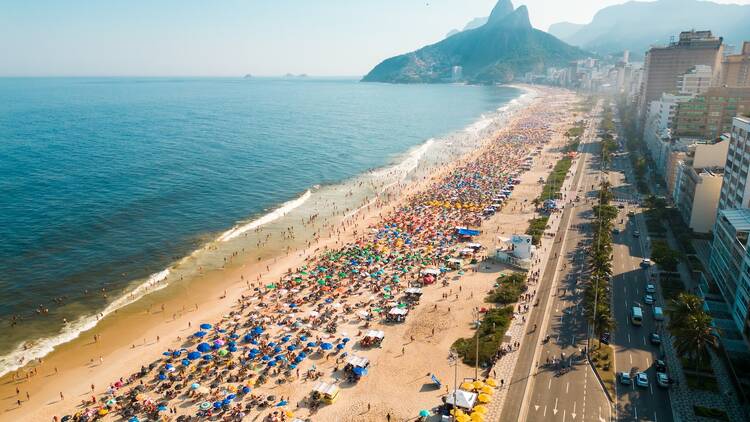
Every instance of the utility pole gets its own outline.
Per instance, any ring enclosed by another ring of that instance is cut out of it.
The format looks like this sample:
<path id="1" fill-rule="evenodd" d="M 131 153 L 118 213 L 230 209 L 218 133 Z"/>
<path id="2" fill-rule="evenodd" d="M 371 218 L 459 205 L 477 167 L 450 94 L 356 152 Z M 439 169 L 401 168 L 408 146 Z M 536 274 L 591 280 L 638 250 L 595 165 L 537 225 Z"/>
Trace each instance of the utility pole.
<path id="1" fill-rule="evenodd" d="M 457 406 L 456 408 L 457 398 L 457 379 L 458 357 L 457 353 L 454 349 L 450 349 L 448 360 L 450 365 L 454 366 L 453 402 L 453 409 L 452 422 L 456 422 L 456 413 Z"/>
<path id="2" fill-rule="evenodd" d="M 479 339 L 481 322 L 479 319 L 480 314 L 478 309 L 475 309 L 473 313 L 474 313 L 476 328 L 476 338 L 475 361 L 475 378 L 474 376 L 475 381 L 478 380 L 478 373 Z"/>

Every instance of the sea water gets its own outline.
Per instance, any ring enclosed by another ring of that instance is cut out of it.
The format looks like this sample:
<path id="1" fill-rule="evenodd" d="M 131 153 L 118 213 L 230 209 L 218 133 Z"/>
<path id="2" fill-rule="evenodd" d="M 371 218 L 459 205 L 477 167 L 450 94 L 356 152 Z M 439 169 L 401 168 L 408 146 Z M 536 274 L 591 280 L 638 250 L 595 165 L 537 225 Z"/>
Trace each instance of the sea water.
<path id="1" fill-rule="evenodd" d="M 4 334 L 0 339 L 0 375 L 19 366 L 19 356 L 38 357 L 96 324 L 96 315 L 106 315 L 201 268 L 218 268 L 228 252 L 253 249 L 261 237 L 257 230 L 279 231 L 313 215 L 351 219 L 383 190 L 408 178 L 420 164 L 439 164 L 469 149 L 523 93 L 515 88 L 454 85 L 393 85 L 360 83 L 352 79 L 250 78 L 0 78 L 0 320 Z M 259 257 L 284 252 L 280 249 L 256 251 Z"/>

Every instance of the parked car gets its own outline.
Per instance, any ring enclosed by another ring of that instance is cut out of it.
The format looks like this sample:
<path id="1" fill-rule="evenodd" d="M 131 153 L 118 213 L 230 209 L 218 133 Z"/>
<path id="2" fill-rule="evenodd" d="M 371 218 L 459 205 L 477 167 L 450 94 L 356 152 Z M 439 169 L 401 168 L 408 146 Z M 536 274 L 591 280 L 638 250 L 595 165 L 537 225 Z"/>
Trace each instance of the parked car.
<path id="1" fill-rule="evenodd" d="M 620 209 L 624 209 L 625 207 L 625 205 L 621 203 L 618 205 L 619 210 Z"/>
<path id="2" fill-rule="evenodd" d="M 644 372 L 640 372 L 636 375 L 635 380 L 636 384 L 640 387 L 647 388 L 649 387 L 649 382 L 647 374 Z"/>
<path id="3" fill-rule="evenodd" d="M 639 230 L 635 230 L 634 232 L 633 230 L 633 237 L 637 238 L 640 237 L 640 232 Z"/>
<path id="4" fill-rule="evenodd" d="M 651 283 L 647 284 L 645 289 L 647 293 L 652 294 L 656 292 L 656 289 L 654 284 L 649 284 Z"/>
<path id="5" fill-rule="evenodd" d="M 667 371 L 667 367 L 665 362 L 662 360 L 660 359 L 655 361 L 655 368 L 657 372 L 665 372 Z"/>
<path id="6" fill-rule="evenodd" d="M 604 332 L 606 333 L 602 333 L 599 339 L 601 343 L 609 345 L 611 336 L 609 332 Z"/>
<path id="7" fill-rule="evenodd" d="M 632 379 L 630 374 L 626 372 L 620 372 L 618 375 L 621 384 L 626 385 L 631 385 L 632 383 Z"/>
<path id="8" fill-rule="evenodd" d="M 640 264 L 641 267 L 646 268 L 650 267 L 651 265 L 651 260 L 648 258 L 643 258 Z"/>
<path id="9" fill-rule="evenodd" d="M 654 299 L 653 295 L 649 294 L 646 294 L 644 297 L 644 302 L 649 305 L 653 305 L 654 303 Z"/>
<path id="10" fill-rule="evenodd" d="M 663 372 L 657 372 L 656 377 L 658 385 L 663 388 L 669 388 L 670 380 L 667 374 Z"/>
<path id="11" fill-rule="evenodd" d="M 650 342 L 655 345 L 660 345 L 661 343 L 661 338 L 659 334 L 655 332 L 654 332 L 650 334 Z"/>

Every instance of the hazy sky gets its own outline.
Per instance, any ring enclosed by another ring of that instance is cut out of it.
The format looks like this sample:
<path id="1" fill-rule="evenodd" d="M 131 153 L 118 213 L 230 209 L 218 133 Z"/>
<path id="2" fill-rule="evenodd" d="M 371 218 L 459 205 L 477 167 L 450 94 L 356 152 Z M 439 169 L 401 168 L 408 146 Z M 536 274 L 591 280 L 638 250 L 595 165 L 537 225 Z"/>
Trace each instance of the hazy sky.
<path id="1" fill-rule="evenodd" d="M 277 75 L 289 72 L 316 75 L 362 75 L 382 59 L 438 41 L 452 28 L 462 28 L 471 18 L 488 15 L 497 0 L 126 0 L 0 0 L 0 75 L 241 75 L 247 73 L 259 75 Z M 587 23 L 598 9 L 625 0 L 514 0 L 514 5 L 528 4 L 533 26 L 546 30 L 550 24 L 561 21 Z M 750 0 L 717 0 L 717 2 L 750 4 Z"/>

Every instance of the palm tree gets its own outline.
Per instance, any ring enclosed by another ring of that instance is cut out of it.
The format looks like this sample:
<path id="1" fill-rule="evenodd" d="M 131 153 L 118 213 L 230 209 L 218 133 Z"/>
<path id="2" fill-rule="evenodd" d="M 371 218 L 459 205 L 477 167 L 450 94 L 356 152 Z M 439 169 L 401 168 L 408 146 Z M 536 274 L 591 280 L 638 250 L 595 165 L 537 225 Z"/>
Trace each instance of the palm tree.
<path id="1" fill-rule="evenodd" d="M 718 343 L 712 318 L 703 308 L 702 300 L 697 296 L 686 293 L 681 293 L 676 300 L 672 301 L 668 309 L 670 317 L 669 328 L 671 333 L 675 340 L 675 349 L 679 355 L 688 359 L 696 368 L 700 368 L 709 358 L 709 349 L 717 349 Z"/>

